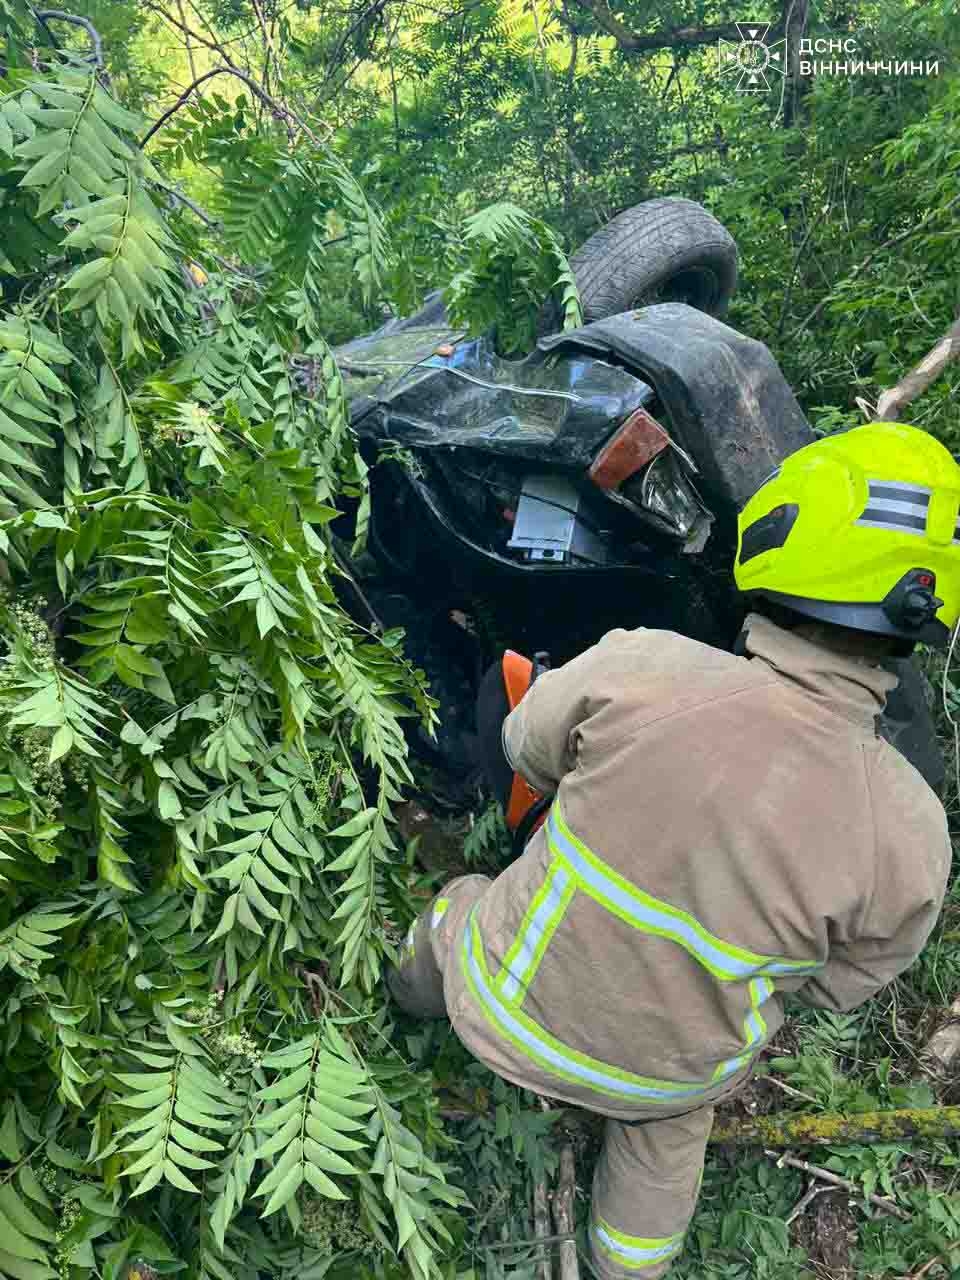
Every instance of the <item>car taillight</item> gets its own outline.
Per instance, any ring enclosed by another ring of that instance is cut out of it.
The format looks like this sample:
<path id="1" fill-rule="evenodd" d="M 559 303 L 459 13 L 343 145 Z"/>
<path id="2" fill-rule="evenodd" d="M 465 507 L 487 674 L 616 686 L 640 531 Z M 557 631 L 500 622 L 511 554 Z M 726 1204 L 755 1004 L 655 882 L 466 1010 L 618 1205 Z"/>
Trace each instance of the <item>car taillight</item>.
<path id="1" fill-rule="evenodd" d="M 639 408 L 627 418 L 597 455 L 589 471 L 590 478 L 600 488 L 609 491 L 618 490 L 624 482 L 646 466 L 671 443 L 667 432 L 645 409 Z"/>
<path id="2" fill-rule="evenodd" d="M 629 416 L 597 455 L 589 471 L 590 479 L 616 502 L 630 508 L 649 523 L 685 542 L 685 550 L 700 550 L 707 538 L 712 517 L 704 507 L 681 461 L 695 471 L 695 466 L 652 415 L 641 408 Z"/>

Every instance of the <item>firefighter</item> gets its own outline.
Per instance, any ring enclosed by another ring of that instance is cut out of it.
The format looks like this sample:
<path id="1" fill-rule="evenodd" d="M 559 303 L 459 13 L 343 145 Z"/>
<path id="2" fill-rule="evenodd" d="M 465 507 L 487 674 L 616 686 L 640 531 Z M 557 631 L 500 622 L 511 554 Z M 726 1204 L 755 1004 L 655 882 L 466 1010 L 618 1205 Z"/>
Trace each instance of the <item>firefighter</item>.
<path id="1" fill-rule="evenodd" d="M 788 458 L 741 512 L 735 578 L 750 610 L 733 654 L 663 630 L 615 630 L 570 663 L 539 677 L 503 724 L 503 746 L 511 764 L 535 789 L 554 796 L 548 819 L 497 879 L 471 874 L 448 885 L 414 926 L 391 987 L 412 1014 L 450 1017 L 454 1031 L 476 1058 L 514 1084 L 606 1116 L 604 1147 L 594 1177 L 588 1237 L 594 1268 L 604 1280 L 661 1277 L 679 1253 L 696 1203 L 715 1104 L 746 1082 L 757 1054 L 782 1025 L 784 996 L 837 1012 L 855 1008 L 908 967 L 922 948 L 942 906 L 951 854 L 944 808 L 917 771 L 877 733 L 878 717 L 897 678 L 879 664 L 923 644 L 944 646 L 960 612 L 960 466 L 930 435 L 903 424 L 870 424 L 810 444 Z"/>

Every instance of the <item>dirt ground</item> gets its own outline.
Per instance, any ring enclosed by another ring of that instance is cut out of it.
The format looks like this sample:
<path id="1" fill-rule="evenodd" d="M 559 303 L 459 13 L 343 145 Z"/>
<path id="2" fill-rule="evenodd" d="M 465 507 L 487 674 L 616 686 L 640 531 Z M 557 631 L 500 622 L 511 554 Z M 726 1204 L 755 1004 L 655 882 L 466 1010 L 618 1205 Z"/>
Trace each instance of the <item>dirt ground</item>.
<path id="1" fill-rule="evenodd" d="M 856 1222 L 845 1191 L 841 1189 L 825 1189 L 820 1191 L 807 1209 L 792 1224 L 791 1232 L 793 1240 L 807 1252 L 810 1270 L 823 1280 L 853 1280 L 856 1274 L 850 1262 L 851 1247 L 856 1239 Z"/>

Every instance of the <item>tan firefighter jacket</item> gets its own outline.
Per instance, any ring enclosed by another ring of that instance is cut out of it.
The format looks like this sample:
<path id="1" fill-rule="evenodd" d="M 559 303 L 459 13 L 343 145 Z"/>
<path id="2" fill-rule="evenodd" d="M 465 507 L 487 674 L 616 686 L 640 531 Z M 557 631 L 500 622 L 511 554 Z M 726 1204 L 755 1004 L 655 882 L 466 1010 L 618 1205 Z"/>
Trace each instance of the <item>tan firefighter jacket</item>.
<path id="1" fill-rule="evenodd" d="M 511 761 L 535 787 L 557 793 L 548 823 L 475 904 L 457 938 L 458 960 L 447 968 L 445 998 L 457 1033 L 479 1059 L 519 1085 L 622 1119 L 686 1111 L 723 1095 L 742 1082 L 755 1055 L 782 1023 L 781 995 L 793 991 L 810 1003 L 837 1010 L 853 1008 L 912 963 L 928 935 L 942 902 L 951 855 L 944 810 L 921 776 L 875 732 L 876 719 L 896 677 L 856 659 L 839 657 L 753 614 L 746 623 L 749 661 L 669 632 L 617 630 L 567 665 L 542 676 L 505 723 L 504 743 Z"/>

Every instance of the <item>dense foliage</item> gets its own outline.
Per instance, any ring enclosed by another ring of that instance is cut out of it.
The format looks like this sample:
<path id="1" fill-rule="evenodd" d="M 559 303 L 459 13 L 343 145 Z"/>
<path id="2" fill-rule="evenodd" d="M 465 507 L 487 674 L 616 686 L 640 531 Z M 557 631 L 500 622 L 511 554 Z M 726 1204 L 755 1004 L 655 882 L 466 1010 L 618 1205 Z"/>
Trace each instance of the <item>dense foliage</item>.
<path id="1" fill-rule="evenodd" d="M 332 528 L 343 511 L 362 542 L 368 492 L 330 345 L 413 308 L 439 284 L 464 327 L 494 330 L 503 353 L 524 351 L 544 323 L 577 324 L 580 304 L 564 252 L 621 208 L 656 194 L 700 198 L 737 236 L 743 261 L 732 321 L 772 346 L 812 418 L 825 429 L 849 423 L 936 340 L 956 314 L 957 0 L 813 0 L 754 12 L 814 35 L 852 37 L 864 59 L 939 58 L 936 77 L 787 76 L 762 95 L 739 95 L 716 74 L 715 39 L 744 14 L 723 4 L 629 0 L 615 13 L 600 0 L 457 0 L 441 10 L 418 0 L 141 0 L 83 0 L 70 21 L 0 0 L 4 74 L 0 87 L 0 862 L 0 1278 L 136 1280 L 179 1271 L 196 1280 L 337 1277 L 533 1277 L 529 1188 L 555 1165 L 550 1115 L 467 1059 L 445 1025 L 398 1026 L 380 978 L 430 882 L 395 830 L 394 813 L 413 781 L 402 728 L 405 716 L 431 724 L 435 709 L 397 634 L 365 632 L 338 602 L 348 563 Z M 807 1014 L 790 1052 L 772 1060 L 780 1105 L 822 1110 L 929 1101 L 915 1074 L 929 1006 L 949 1005 L 960 977 L 954 890 L 935 940 L 907 979 L 849 1018 Z M 806 1253 L 784 1224 L 803 1180 L 759 1155 L 710 1162 L 682 1276 L 793 1278 Z M 863 1219 L 854 1251 L 859 1275 L 904 1274 L 959 1246 L 954 1146 L 834 1149 L 822 1159 L 862 1188 L 901 1196 L 913 1220 Z M 911 415 L 957 447 L 956 375 L 946 375 L 918 401 Z M 465 862 L 495 871 L 503 826 L 489 810 L 466 839 Z M 436 1086 L 481 1100 L 467 1119 L 440 1124 Z M 960 716 L 960 698 L 946 680 L 944 708 Z"/>
<path id="2" fill-rule="evenodd" d="M 414 709 L 429 723 L 430 702 L 390 636 L 364 635 L 339 607 L 330 582 L 337 569 L 325 530 L 341 493 L 363 506 L 364 473 L 348 432 L 339 375 L 315 324 L 315 244 L 334 199 L 343 209 L 360 286 L 371 289 L 385 260 L 380 221 L 347 171 L 324 149 L 293 155 L 277 139 L 263 162 L 272 184 L 239 188 L 223 224 L 238 256 L 197 291 L 175 225 L 156 203 L 165 183 L 134 141 L 141 124 L 82 61 L 49 54 L 9 66 L 0 113 L 6 266 L 16 277 L 0 326 L 0 471 L 3 567 L 0 774 L 4 1063 L 0 1077 L 0 1153 L 10 1164 L 0 1187 L 0 1274 L 22 1280 L 90 1272 L 118 1277 L 134 1257 L 199 1277 L 322 1276 L 336 1254 L 403 1255 L 409 1275 L 433 1275 L 447 1208 L 459 1201 L 437 1160 L 439 1139 L 429 1094 L 388 1045 L 372 999 L 393 932 L 409 916 L 404 859 L 390 830 L 391 807 L 410 778 L 399 717 Z M 302 235 L 284 239 L 262 287 L 242 267 L 286 218 Z"/>

